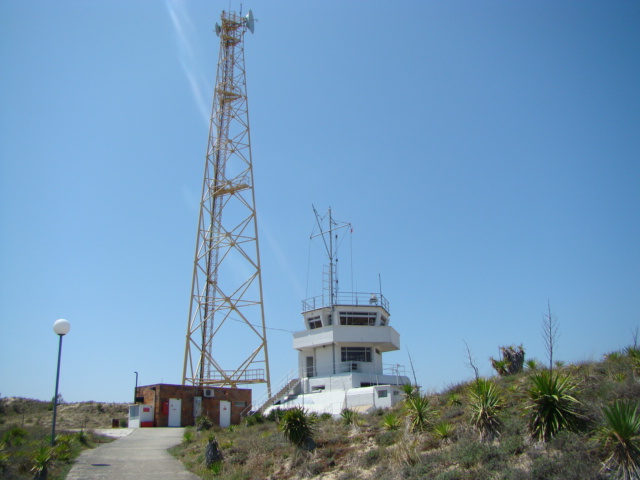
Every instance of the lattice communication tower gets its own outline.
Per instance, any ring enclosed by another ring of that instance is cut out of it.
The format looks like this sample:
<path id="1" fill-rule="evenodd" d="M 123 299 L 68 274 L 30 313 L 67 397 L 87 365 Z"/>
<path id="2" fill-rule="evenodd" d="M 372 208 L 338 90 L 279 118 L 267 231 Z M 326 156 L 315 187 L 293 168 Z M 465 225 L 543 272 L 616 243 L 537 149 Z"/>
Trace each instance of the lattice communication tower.
<path id="1" fill-rule="evenodd" d="M 251 11 L 244 17 L 234 12 L 223 12 L 221 16 L 221 25 L 216 24 L 216 32 L 220 39 L 220 47 L 199 216 L 183 372 L 183 384 L 227 386 L 235 387 L 240 384 L 266 383 L 270 393 L 270 380 L 265 319 L 262 298 L 262 286 L 249 124 L 244 54 L 244 36 L 247 30 L 254 32 L 254 19 Z"/>

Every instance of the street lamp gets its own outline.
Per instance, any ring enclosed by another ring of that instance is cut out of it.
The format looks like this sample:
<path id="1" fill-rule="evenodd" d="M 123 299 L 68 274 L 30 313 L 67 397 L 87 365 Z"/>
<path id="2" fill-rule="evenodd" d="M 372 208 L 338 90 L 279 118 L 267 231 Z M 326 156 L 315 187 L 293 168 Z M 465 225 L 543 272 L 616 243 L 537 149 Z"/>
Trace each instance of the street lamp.
<path id="1" fill-rule="evenodd" d="M 55 395 L 53 401 L 53 418 L 52 423 L 51 446 L 55 446 L 55 430 L 57 406 L 58 392 L 59 380 L 60 366 L 62 342 L 62 338 L 70 331 L 70 323 L 65 319 L 59 319 L 54 322 L 53 329 L 55 333 L 59 336 L 59 345 L 55 391 Z"/>
<path id="2" fill-rule="evenodd" d="M 137 396 L 138 378 L 138 373 L 137 371 L 133 372 L 135 373 L 136 377 L 134 395 L 134 402 L 132 403 L 136 404 L 137 402 Z"/>

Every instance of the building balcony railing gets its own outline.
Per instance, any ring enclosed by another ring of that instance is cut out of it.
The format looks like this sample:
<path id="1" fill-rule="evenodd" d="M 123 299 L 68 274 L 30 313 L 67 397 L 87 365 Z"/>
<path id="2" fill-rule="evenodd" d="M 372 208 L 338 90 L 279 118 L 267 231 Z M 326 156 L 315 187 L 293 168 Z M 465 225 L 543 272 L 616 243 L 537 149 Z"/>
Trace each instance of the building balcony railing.
<path id="1" fill-rule="evenodd" d="M 341 292 L 333 295 L 333 300 L 330 295 L 323 295 L 309 298 L 302 301 L 302 309 L 303 313 L 312 310 L 339 305 L 374 306 L 381 306 L 389 313 L 390 313 L 388 300 L 381 294 L 377 293 L 347 292 Z"/>
<path id="2" fill-rule="evenodd" d="M 331 365 L 319 365 L 319 366 L 303 368 L 299 376 L 309 378 L 331 376 L 336 374 L 353 373 L 360 373 L 370 375 L 390 376 L 405 377 L 405 366 L 397 364 L 382 365 L 382 371 L 377 370 L 374 364 L 370 362 L 365 362 L 351 361 L 349 362 L 342 362 L 336 363 L 335 368 Z"/>

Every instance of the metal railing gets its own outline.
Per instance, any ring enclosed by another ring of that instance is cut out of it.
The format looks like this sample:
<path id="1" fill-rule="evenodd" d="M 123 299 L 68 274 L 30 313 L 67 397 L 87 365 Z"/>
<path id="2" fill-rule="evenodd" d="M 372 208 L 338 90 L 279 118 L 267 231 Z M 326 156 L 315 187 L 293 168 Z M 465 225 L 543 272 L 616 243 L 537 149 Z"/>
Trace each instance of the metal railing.
<path id="1" fill-rule="evenodd" d="M 283 394 L 283 390 L 296 379 L 299 378 L 297 368 L 288 372 L 279 380 L 274 385 L 276 386 L 270 390 L 272 391 L 267 390 L 248 405 L 241 413 L 241 418 L 251 413 L 259 410 L 268 402 L 273 399 L 277 399 L 276 397 Z"/>
<path id="2" fill-rule="evenodd" d="M 376 306 L 380 306 L 390 313 L 389 302 L 382 294 L 378 293 L 348 292 L 340 292 L 335 294 L 333 300 L 330 297 L 330 295 L 322 295 L 309 298 L 302 301 L 302 311 L 305 312 L 321 308 L 337 305 Z"/>

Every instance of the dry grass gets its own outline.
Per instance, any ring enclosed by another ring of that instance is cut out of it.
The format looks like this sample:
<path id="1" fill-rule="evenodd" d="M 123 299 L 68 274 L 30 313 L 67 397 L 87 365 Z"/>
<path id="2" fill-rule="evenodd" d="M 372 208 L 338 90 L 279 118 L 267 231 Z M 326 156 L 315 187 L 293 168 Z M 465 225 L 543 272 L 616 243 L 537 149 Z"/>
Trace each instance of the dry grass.
<path id="1" fill-rule="evenodd" d="M 274 421 L 228 430 L 214 430 L 226 459 L 214 470 L 204 469 L 203 456 L 208 432 L 199 432 L 193 442 L 175 447 L 172 452 L 202 479 L 320 479 L 329 480 L 374 479 L 497 480 L 606 479 L 601 464 L 609 455 L 594 439 L 602 419 L 601 406 L 616 398 L 637 398 L 640 394 L 640 383 L 631 363 L 624 358 L 616 358 L 600 362 L 564 366 L 561 371 L 574 376 L 578 383 L 589 386 L 581 395 L 583 423 L 577 432 L 562 431 L 546 443 L 536 442 L 529 433 L 525 414 L 526 396 L 533 371 L 493 379 L 504 396 L 504 407 L 499 413 L 502 424 L 500 435 L 495 440 L 480 442 L 466 404 L 469 384 L 456 385 L 439 394 L 428 394 L 433 410 L 433 426 L 423 431 L 413 431 L 401 404 L 391 411 L 401 417 L 400 427 L 392 431 L 384 426 L 387 410 L 359 416 L 357 421 L 346 425 L 343 419 L 319 418 L 315 424 L 316 449 L 310 452 L 297 448 L 286 441 Z M 452 425 L 445 441 L 436 427 L 445 423 Z M 451 402 L 452 392 L 459 396 Z"/>

